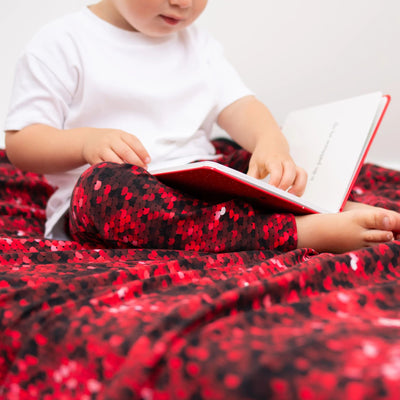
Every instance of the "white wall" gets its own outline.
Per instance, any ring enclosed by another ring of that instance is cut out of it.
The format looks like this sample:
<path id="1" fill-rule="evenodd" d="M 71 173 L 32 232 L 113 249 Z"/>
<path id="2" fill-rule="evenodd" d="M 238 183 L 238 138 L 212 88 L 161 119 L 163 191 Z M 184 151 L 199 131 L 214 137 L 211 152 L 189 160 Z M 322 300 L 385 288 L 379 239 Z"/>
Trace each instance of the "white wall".
<path id="1" fill-rule="evenodd" d="M 371 151 L 369 160 L 387 166 L 400 168 L 400 124 L 398 120 L 400 113 L 400 54 L 399 50 L 400 26 L 398 20 L 400 13 L 400 2 L 396 0 L 338 0 L 332 1 L 310 0 L 210 0 L 208 8 L 200 20 L 225 46 L 227 55 L 236 66 L 248 84 L 270 108 L 278 120 L 282 123 L 287 112 L 293 109 L 379 90 L 392 95 L 392 102 Z M 23 44 L 42 23 L 67 11 L 74 10 L 92 1 L 72 0 L 0 0 L 0 46 L 2 53 L 0 68 L 0 120 L 2 121 L 6 110 L 13 72 L 13 64 Z"/>
<path id="2" fill-rule="evenodd" d="M 83 5 L 95 2 L 95 0 L 0 0 L 0 97 L 0 148 L 4 146 L 4 140 L 3 123 L 8 107 L 8 103 L 12 85 L 15 62 L 25 44 L 30 38 L 43 24 L 64 14 L 75 10 L 79 10 Z"/>

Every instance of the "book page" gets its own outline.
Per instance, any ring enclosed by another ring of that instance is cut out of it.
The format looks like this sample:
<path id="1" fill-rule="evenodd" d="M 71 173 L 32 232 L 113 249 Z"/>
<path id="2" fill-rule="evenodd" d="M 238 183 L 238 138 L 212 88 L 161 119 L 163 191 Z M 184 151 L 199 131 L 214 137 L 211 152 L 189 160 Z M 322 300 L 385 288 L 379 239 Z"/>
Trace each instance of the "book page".
<path id="1" fill-rule="evenodd" d="M 336 212 L 340 209 L 359 163 L 369 138 L 373 131 L 373 124 L 382 99 L 382 93 L 377 92 L 366 95 L 293 112 L 289 114 L 282 129 L 289 142 L 292 156 L 295 162 L 306 170 L 308 174 L 308 183 L 304 194 L 302 198 L 332 212 Z"/>

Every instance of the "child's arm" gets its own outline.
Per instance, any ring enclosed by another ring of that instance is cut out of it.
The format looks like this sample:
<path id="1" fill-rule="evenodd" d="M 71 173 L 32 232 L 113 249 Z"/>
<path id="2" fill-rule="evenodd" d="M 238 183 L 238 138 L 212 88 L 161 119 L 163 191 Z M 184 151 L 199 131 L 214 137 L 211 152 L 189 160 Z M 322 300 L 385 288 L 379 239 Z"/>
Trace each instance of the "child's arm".
<path id="1" fill-rule="evenodd" d="M 220 114 L 218 118 L 218 124 L 223 129 L 240 145 L 252 154 L 250 161 L 248 175 L 261 179 L 270 174 L 270 183 L 284 190 L 290 188 L 289 192 L 299 195 L 303 194 L 306 185 L 307 175 L 305 171 L 300 167 L 296 166 L 290 155 L 288 143 L 275 120 L 265 105 L 252 96 L 246 96 L 225 108 Z"/>
<path id="2" fill-rule="evenodd" d="M 42 124 L 35 124 L 18 131 L 6 131 L 6 144 L 7 154 L 11 162 L 22 170 L 27 170 L 38 173 L 55 173 L 70 170 L 88 163 L 93 164 L 104 161 L 109 161 L 119 163 L 129 163 L 146 168 L 150 160 L 149 154 L 137 138 L 131 134 L 118 130 L 91 128 L 79 128 L 68 130 L 61 130 Z"/>

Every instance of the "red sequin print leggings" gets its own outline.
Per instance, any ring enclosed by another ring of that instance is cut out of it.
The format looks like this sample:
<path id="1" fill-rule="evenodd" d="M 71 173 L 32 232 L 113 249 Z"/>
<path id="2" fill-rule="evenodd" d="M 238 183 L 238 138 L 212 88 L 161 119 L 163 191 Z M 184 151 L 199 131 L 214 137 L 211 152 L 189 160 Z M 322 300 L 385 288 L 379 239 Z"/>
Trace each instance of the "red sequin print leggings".
<path id="1" fill-rule="evenodd" d="M 72 238 L 82 243 L 103 247 L 173 249 L 206 252 L 222 252 L 246 250 L 273 250 L 286 251 L 294 249 L 297 243 L 297 234 L 294 216 L 290 214 L 269 214 L 243 201 L 235 199 L 218 203 L 202 200 L 165 185 L 145 170 L 133 165 L 104 162 L 91 167 L 82 174 L 73 192 L 69 216 L 69 227 Z M 241 171 L 247 171 L 250 154 L 242 150 L 236 150 L 231 154 L 222 156 L 216 161 Z"/>

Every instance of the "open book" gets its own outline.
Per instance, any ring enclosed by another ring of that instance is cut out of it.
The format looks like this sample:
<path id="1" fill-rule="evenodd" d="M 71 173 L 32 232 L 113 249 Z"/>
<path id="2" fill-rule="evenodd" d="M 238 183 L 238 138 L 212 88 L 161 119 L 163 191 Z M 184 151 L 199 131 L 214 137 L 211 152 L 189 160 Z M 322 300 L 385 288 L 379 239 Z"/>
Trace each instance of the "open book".
<path id="1" fill-rule="evenodd" d="M 241 198 L 260 205 L 265 208 L 302 214 L 307 213 L 334 213 L 342 210 L 361 168 L 371 144 L 390 101 L 390 97 L 379 92 L 375 92 L 370 94 L 299 110 L 289 114 L 282 129 L 289 142 L 292 157 L 296 163 L 308 172 L 308 181 L 305 193 L 299 197 L 268 184 L 266 180 L 259 180 L 213 161 L 204 161 L 152 171 L 162 182 L 208 199 L 223 200 Z"/>

